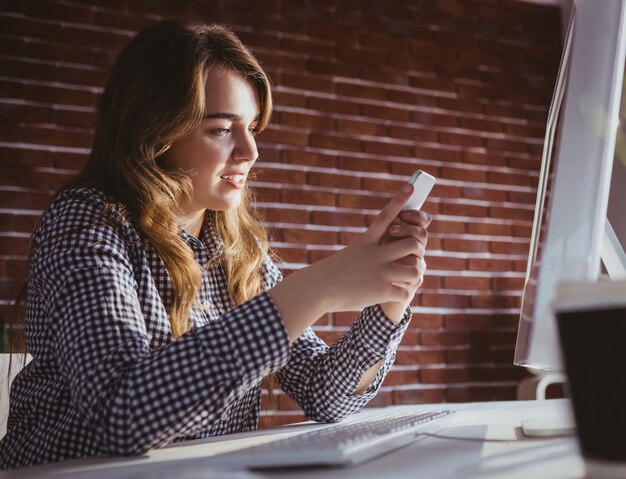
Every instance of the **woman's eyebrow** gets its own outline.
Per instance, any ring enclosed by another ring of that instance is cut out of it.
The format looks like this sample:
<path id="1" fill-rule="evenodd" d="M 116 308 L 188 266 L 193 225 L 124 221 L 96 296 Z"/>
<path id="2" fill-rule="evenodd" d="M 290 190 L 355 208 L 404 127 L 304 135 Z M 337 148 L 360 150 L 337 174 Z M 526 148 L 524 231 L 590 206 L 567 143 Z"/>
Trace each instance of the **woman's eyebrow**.
<path id="1" fill-rule="evenodd" d="M 233 121 L 241 121 L 241 116 L 233 113 L 221 112 L 216 113 L 206 114 L 202 119 L 225 119 Z M 257 114 L 253 121 L 258 121 L 260 118 L 260 114 Z"/>

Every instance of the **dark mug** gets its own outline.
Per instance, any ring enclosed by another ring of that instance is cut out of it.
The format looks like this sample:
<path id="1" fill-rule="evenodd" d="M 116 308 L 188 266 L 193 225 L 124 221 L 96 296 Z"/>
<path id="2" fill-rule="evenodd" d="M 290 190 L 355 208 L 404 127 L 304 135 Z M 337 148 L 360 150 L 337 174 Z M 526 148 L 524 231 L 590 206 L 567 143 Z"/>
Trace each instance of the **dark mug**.
<path id="1" fill-rule="evenodd" d="M 603 281 L 591 283 L 562 283 L 558 285 L 554 305 L 566 374 L 568 378 L 568 391 L 571 397 L 581 453 L 588 464 L 604 464 L 609 468 L 614 466 L 620 470 L 626 466 L 626 281 Z"/>

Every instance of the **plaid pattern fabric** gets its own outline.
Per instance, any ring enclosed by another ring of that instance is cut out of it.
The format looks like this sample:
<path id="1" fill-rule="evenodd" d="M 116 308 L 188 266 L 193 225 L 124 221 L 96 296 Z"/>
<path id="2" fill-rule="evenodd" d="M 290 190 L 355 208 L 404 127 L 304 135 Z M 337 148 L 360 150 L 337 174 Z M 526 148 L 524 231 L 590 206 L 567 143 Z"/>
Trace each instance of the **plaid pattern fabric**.
<path id="1" fill-rule="evenodd" d="M 11 468 L 101 454 L 136 455 L 172 442 L 256 429 L 260 404 L 260 380 L 269 373 L 276 371 L 281 388 L 300 405 L 310 419 L 327 422 L 337 421 L 364 406 L 375 394 L 395 358 L 395 351 L 410 317 L 409 309 L 399 326 L 389 321 L 378 306 L 367 308 L 338 343 L 329 348 L 310 328 L 290 346 L 282 321 L 270 297 L 266 292 L 233 309 L 228 296 L 224 272 L 220 265 L 205 270 L 197 306 L 190 311 L 194 328 L 173 342 L 167 312 L 172 293 L 167 271 L 155 249 L 141 237 L 122 207 L 102 208 L 109 200 L 98 190 L 82 188 L 63 192 L 47 210 L 35 235 L 28 287 L 26 338 L 33 361 L 23 369 L 12 384 L 7 434 L 0 444 L 0 468 Z M 221 245 L 210 220 L 204 223 L 199 240 L 181 230 L 181 236 L 193 250 L 198 262 L 204 266 Z M 379 374 L 364 395 L 351 395 L 364 370 L 382 359 L 386 360 Z M 267 290 L 282 279 L 279 270 L 268 257 L 263 270 L 264 286 Z"/>

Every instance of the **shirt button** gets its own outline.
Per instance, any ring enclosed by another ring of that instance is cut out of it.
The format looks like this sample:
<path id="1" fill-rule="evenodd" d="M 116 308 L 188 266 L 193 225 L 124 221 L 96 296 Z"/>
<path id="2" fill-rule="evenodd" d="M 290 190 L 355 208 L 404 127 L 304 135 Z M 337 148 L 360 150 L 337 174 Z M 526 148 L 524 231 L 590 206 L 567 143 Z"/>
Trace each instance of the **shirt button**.
<path id="1" fill-rule="evenodd" d="M 220 420 L 225 422 L 228 421 L 229 417 L 229 415 L 227 411 L 225 411 L 221 414 L 220 419 Z"/>

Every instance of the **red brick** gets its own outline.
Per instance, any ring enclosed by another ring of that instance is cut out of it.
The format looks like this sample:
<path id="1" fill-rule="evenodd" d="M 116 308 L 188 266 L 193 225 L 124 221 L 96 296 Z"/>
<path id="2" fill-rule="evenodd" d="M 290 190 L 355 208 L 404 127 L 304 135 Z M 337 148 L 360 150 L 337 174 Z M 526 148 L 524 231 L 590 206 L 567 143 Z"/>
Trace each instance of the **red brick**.
<path id="1" fill-rule="evenodd" d="M 516 296 L 497 295 L 492 293 L 488 295 L 473 295 L 471 298 L 471 303 L 472 307 L 481 308 L 498 309 L 517 308 L 521 306 L 520 297 Z"/>
<path id="2" fill-rule="evenodd" d="M 522 290 L 524 285 L 524 277 L 501 277 L 497 276 L 490 279 L 491 287 L 495 290 L 501 291 L 506 290 L 514 291 L 518 292 Z"/>
<path id="3" fill-rule="evenodd" d="M 444 203 L 442 206 L 442 212 L 445 214 L 452 215 L 467 216 L 474 217 L 483 218 L 488 216 L 489 208 L 485 206 L 479 205 L 471 205 L 459 203 Z"/>
<path id="4" fill-rule="evenodd" d="M 444 238 L 443 241 L 443 249 L 448 251 L 461 252 L 489 252 L 489 243 L 485 241 L 480 241 L 472 239 Z"/>
<path id="5" fill-rule="evenodd" d="M 449 364 L 491 363 L 505 363 L 512 364 L 514 359 L 514 345 L 510 346 L 512 347 L 494 350 L 473 348 L 465 349 L 451 349 L 446 352 L 447 357 L 446 359 Z"/>
<path id="6" fill-rule="evenodd" d="M 463 197 L 470 199 L 487 201 L 502 202 L 507 200 L 507 191 L 505 190 L 490 189 L 479 187 L 475 187 L 471 186 L 469 187 L 465 187 L 462 189 L 463 193 L 462 192 Z"/>
<path id="7" fill-rule="evenodd" d="M 467 268 L 467 264 L 466 259 L 462 258 L 443 256 L 431 256 L 429 255 L 427 259 L 428 264 L 428 268 L 432 270 L 445 270 L 462 271 Z"/>
<path id="8" fill-rule="evenodd" d="M 363 215 L 356 213 L 347 213 L 324 211 L 313 211 L 311 214 L 311 222 L 314 224 L 340 226 L 346 226 L 365 227 L 365 218 Z"/>
<path id="9" fill-rule="evenodd" d="M 286 91 L 282 91 L 277 88 L 273 90 L 273 99 L 274 105 L 279 106 L 289 106 L 305 108 L 306 104 L 306 98 L 303 94 L 299 93 L 295 93 Z"/>
<path id="10" fill-rule="evenodd" d="M 468 135 L 456 133 L 446 132 L 439 132 L 439 141 L 444 144 L 451 145 L 461 146 L 466 147 L 482 147 L 484 144 L 484 138 L 478 135 Z"/>
<path id="11" fill-rule="evenodd" d="M 447 179 L 460 180 L 466 182 L 470 184 L 474 182 L 485 182 L 487 175 L 487 171 L 485 170 L 474 168 L 461 168 L 445 167 L 445 166 L 441 168 L 441 175 Z"/>
<path id="12" fill-rule="evenodd" d="M 312 21 L 308 31 L 311 36 L 336 42 L 346 44 L 352 44 L 357 42 L 359 33 L 358 30 L 339 27 L 328 23 Z"/>
<path id="13" fill-rule="evenodd" d="M 515 191 L 510 191 L 506 193 L 509 201 L 517 203 L 530 204 L 534 205 L 536 201 L 536 195 L 537 195 L 536 191 L 529 192 Z"/>
<path id="14" fill-rule="evenodd" d="M 351 83 L 337 82 L 336 89 L 336 94 L 343 96 L 363 98 L 373 100 L 386 100 L 386 90 L 381 88 Z"/>
<path id="15" fill-rule="evenodd" d="M 308 263 L 308 255 L 306 250 L 299 248 L 286 248 L 282 247 L 276 249 L 276 253 L 281 260 L 286 263 Z"/>
<path id="16" fill-rule="evenodd" d="M 360 78 L 369 81 L 381 83 L 385 83 L 391 85 L 409 85 L 409 77 L 408 73 L 397 69 L 386 68 L 379 65 L 373 65 L 365 65 L 360 68 Z M 388 97 L 390 98 L 389 92 Z"/>
<path id="17" fill-rule="evenodd" d="M 315 58 L 309 58 L 306 62 L 306 70 L 312 72 L 327 75 L 331 75 L 335 77 L 355 78 L 359 76 L 359 69 L 357 64 L 349 64 L 333 60 L 331 61 L 325 59 Z"/>
<path id="18" fill-rule="evenodd" d="M 452 346 L 469 344 L 469 336 L 467 332 L 463 331 L 423 331 L 421 334 L 421 339 L 420 344 L 427 346 Z"/>
<path id="19" fill-rule="evenodd" d="M 443 163 L 460 161 L 461 155 L 461 150 L 452 148 L 448 148 L 444 146 L 436 147 L 426 146 L 422 144 L 416 144 L 414 150 L 415 156 L 419 159 L 428 159 Z"/>
<path id="20" fill-rule="evenodd" d="M 327 41 L 322 41 L 309 37 L 283 36 L 282 41 L 282 49 L 286 51 L 294 52 L 301 56 L 301 54 L 308 54 L 313 51 L 318 55 L 325 57 L 332 57 L 334 54 L 333 42 Z"/>
<path id="21" fill-rule="evenodd" d="M 421 404 L 440 403 L 445 402 L 445 398 L 446 396 L 444 388 L 422 388 L 420 389 L 402 389 L 393 391 L 394 399 L 394 404 Z"/>
<path id="22" fill-rule="evenodd" d="M 509 236 L 512 231 L 512 227 L 510 224 L 496 223 L 474 222 L 468 222 L 468 232 L 472 234 L 486 235 L 501 236 Z"/>
<path id="23" fill-rule="evenodd" d="M 458 234 L 464 233 L 468 232 L 466 228 L 466 223 L 462 222 L 444 220 L 434 217 L 431 223 L 428 228 L 429 233 Z"/>
<path id="24" fill-rule="evenodd" d="M 403 52 L 390 52 L 387 57 L 387 62 L 389 66 L 397 69 L 421 72 L 426 73 L 432 73 L 435 68 L 435 61 L 430 57 L 418 54 L 416 55 L 408 54 L 408 55 Z"/>
<path id="25" fill-rule="evenodd" d="M 372 49 L 343 47 L 343 46 L 336 48 L 335 56 L 341 61 L 356 63 L 360 65 L 379 66 L 384 64 L 387 56 L 382 52 Z M 367 96 L 369 98 L 373 97 Z"/>
<path id="26" fill-rule="evenodd" d="M 371 196 L 341 193 L 343 194 L 338 195 L 338 206 L 346 208 L 356 208 L 380 210 L 388 203 L 388 199 L 380 196 Z"/>
<path id="27" fill-rule="evenodd" d="M 458 294 L 451 294 L 447 292 L 436 294 L 427 293 L 423 293 L 415 298 L 418 299 L 421 306 L 429 307 L 450 308 L 464 308 L 469 307 L 470 302 L 470 298 L 468 295 Z"/>
<path id="28" fill-rule="evenodd" d="M 438 97 L 437 102 L 437 106 L 441 108 L 455 112 L 471 113 L 472 114 L 479 113 L 479 114 L 483 113 L 483 108 L 481 103 L 474 99 L 464 98 Z"/>
<path id="29" fill-rule="evenodd" d="M 269 182 L 274 183 L 286 183 L 300 185 L 305 183 L 305 172 L 301 170 L 297 170 L 267 167 L 267 166 L 260 165 L 255 171 L 255 181 Z"/>
<path id="30" fill-rule="evenodd" d="M 288 203 L 308 204 L 330 206 L 335 205 L 336 201 L 335 195 L 332 193 L 310 190 L 283 189 L 281 193 L 282 200 Z"/>
<path id="31" fill-rule="evenodd" d="M 321 130 L 332 130 L 332 120 L 321 115 L 317 114 L 309 114 L 297 112 L 283 111 L 280 114 L 280 123 L 290 127 Z"/>
<path id="32" fill-rule="evenodd" d="M 343 133 L 348 133 L 362 135 L 378 136 L 384 134 L 385 130 L 385 125 L 382 123 L 369 122 L 344 119 L 337 119 L 335 122 L 336 130 Z"/>
<path id="33" fill-rule="evenodd" d="M 419 128 L 396 125 L 388 125 L 388 128 L 390 137 L 421 142 L 437 142 L 437 134 L 435 130 L 431 128 Z"/>
<path id="34" fill-rule="evenodd" d="M 397 351 L 397 356 L 395 364 L 400 365 L 415 365 L 436 364 L 445 363 L 446 353 L 444 349 L 426 348 L 428 349 L 406 350 L 402 349 Z"/>
<path id="35" fill-rule="evenodd" d="M 384 386 L 394 386 L 399 385 L 418 384 L 418 375 L 421 373 L 416 370 L 401 370 L 393 369 L 389 371 L 383 383 Z"/>
<path id="36" fill-rule="evenodd" d="M 336 174 L 317 172 L 309 172 L 307 175 L 307 183 L 311 185 L 340 188 L 359 188 L 360 179 L 357 176 L 340 174 Z"/>
<path id="37" fill-rule="evenodd" d="M 491 171 L 493 172 L 489 172 L 489 181 L 493 183 L 505 185 L 519 185 L 523 186 L 532 185 L 535 180 L 530 175 L 526 174 L 511 172 L 504 173 Z"/>
<path id="38" fill-rule="evenodd" d="M 280 191 L 274 188 L 269 188 L 256 185 L 253 185 L 255 193 L 259 201 L 274 202 L 278 202 L 280 198 Z"/>
<path id="39" fill-rule="evenodd" d="M 336 150 L 361 151 L 361 141 L 343 136 L 327 134 L 312 133 L 310 137 L 310 142 L 311 146 Z"/>
<path id="40" fill-rule="evenodd" d="M 393 404 L 393 392 L 389 390 L 379 390 L 374 398 L 367 403 L 365 407 L 384 407 L 389 406 Z"/>
<path id="41" fill-rule="evenodd" d="M 513 236 L 518 237 L 530 238 L 531 237 L 532 227 L 529 225 L 513 225 Z"/>
<path id="42" fill-rule="evenodd" d="M 339 169 L 372 172 L 388 172 L 389 168 L 390 162 L 377 159 L 373 159 L 360 157 L 355 157 L 339 156 L 337 161 Z"/>
<path id="43" fill-rule="evenodd" d="M 466 382 L 470 381 L 470 370 L 463 368 L 453 368 L 449 366 L 445 368 L 432 368 L 426 367 L 421 369 L 421 379 L 423 383 L 430 384 L 442 384 Z"/>
<path id="44" fill-rule="evenodd" d="M 444 288 L 456 290 L 462 289 L 469 290 L 488 290 L 490 285 L 490 280 L 488 277 L 474 276 L 447 276 L 443 278 Z"/>
<path id="45" fill-rule="evenodd" d="M 334 88 L 334 84 L 332 80 L 324 78 L 319 75 L 311 75 L 293 74 L 285 72 L 281 72 L 279 78 L 278 85 L 288 87 L 310 91 L 332 93 Z"/>
<path id="46" fill-rule="evenodd" d="M 303 146 L 308 144 L 309 140 L 309 136 L 307 133 L 300 130 L 285 129 L 272 126 L 262 132 L 259 136 L 259 141 L 262 142 L 282 144 L 297 145 Z"/>
<path id="47" fill-rule="evenodd" d="M 462 117 L 459 119 L 459 123 L 462 128 L 466 128 L 470 130 L 475 130 L 479 134 L 483 132 L 487 132 L 500 133 L 504 130 L 504 126 L 501 122 L 492 120 L 488 120 L 480 118 L 470 117 Z"/>
<path id="48" fill-rule="evenodd" d="M 499 218 L 529 221 L 532 221 L 534 217 L 534 209 L 513 208 L 509 207 L 504 207 L 494 206 L 489 208 L 490 212 L 489 216 L 493 218 Z"/>
<path id="49" fill-rule="evenodd" d="M 497 259 L 475 258 L 470 258 L 466 261 L 468 261 L 468 269 L 472 271 L 510 271 L 512 264 L 510 260 L 506 259 Z"/>
<path id="50" fill-rule="evenodd" d="M 385 120 L 408 121 L 410 116 L 410 111 L 406 109 L 395 107 L 370 104 L 361 104 L 361 111 L 364 116 Z"/>
<path id="51" fill-rule="evenodd" d="M 281 162 L 288 164 L 294 164 L 325 167 L 335 167 L 335 157 L 332 155 L 328 155 L 321 153 L 297 150 L 293 150 L 288 148 L 283 148 L 281 151 Z"/>
<path id="52" fill-rule="evenodd" d="M 518 255 L 522 255 L 526 256 L 528 254 L 529 246 L 529 242 L 513 242 L 495 241 L 491 243 L 491 248 L 492 252 L 497 254 Z"/>
<path id="53" fill-rule="evenodd" d="M 345 114 L 350 114 L 354 115 L 359 113 L 359 103 L 356 101 L 351 101 L 339 98 L 328 98 L 315 96 L 307 97 L 307 107 L 312 110 L 319 110 L 332 113 Z"/>
<path id="54" fill-rule="evenodd" d="M 465 150 L 462 154 L 463 159 L 463 163 L 467 163 L 484 165 L 488 165 L 489 167 L 500 166 L 508 166 L 506 157 L 501 155 L 495 154 L 488 152 L 481 152 L 474 150 Z"/>
<path id="55" fill-rule="evenodd" d="M 266 208 L 262 213 L 263 220 L 272 223 L 292 223 L 307 224 L 309 221 L 309 212 L 301 209 L 277 208 Z"/>
<path id="56" fill-rule="evenodd" d="M 408 157 L 412 157 L 413 148 L 411 144 L 403 144 L 399 142 L 366 141 L 363 142 L 364 151 L 368 153 L 378 155 Z"/>

